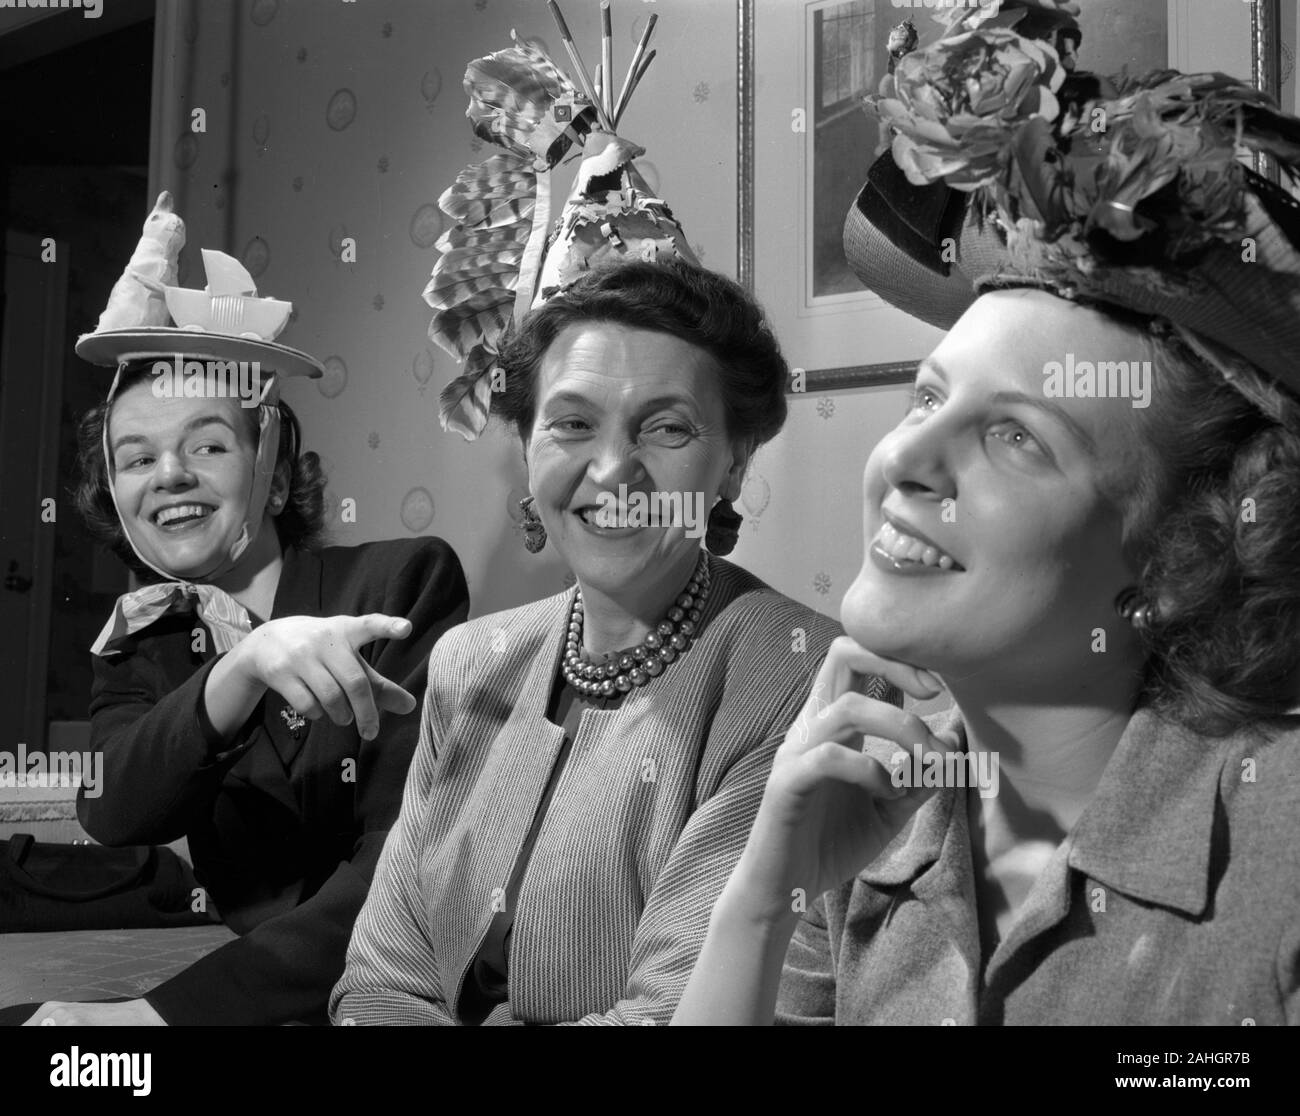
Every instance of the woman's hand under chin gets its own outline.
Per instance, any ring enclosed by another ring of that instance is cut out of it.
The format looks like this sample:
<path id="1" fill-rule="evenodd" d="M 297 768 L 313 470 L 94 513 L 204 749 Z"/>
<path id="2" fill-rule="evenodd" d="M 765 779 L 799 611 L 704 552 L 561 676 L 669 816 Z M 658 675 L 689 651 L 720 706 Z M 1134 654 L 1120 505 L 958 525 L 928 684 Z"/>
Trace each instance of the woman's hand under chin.
<path id="1" fill-rule="evenodd" d="M 879 855 L 934 790 L 895 786 L 886 763 L 897 750 L 947 753 L 956 746 L 931 735 L 920 717 L 861 693 L 866 677 L 877 674 L 919 700 L 936 697 L 942 688 L 933 675 L 908 664 L 882 658 L 866 650 L 846 635 L 833 642 L 804 707 L 779 749 L 749 841 L 724 893 L 727 904 L 753 922 L 772 924 L 794 923 L 797 913 L 824 892 L 848 881 Z M 862 752 L 863 736 L 883 737 L 894 744 L 885 751 Z"/>
<path id="2" fill-rule="evenodd" d="M 23 1026 L 167 1026 L 165 1022 L 144 998 L 120 1003 L 78 1003 L 46 1002 Z"/>

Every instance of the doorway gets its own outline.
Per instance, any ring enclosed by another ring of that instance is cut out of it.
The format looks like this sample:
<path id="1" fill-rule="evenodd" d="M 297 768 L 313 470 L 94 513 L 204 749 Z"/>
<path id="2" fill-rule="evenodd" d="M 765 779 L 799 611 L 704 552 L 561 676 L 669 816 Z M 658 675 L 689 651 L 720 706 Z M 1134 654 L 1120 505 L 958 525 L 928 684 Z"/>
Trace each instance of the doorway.
<path id="1" fill-rule="evenodd" d="M 92 673 L 88 649 L 128 580 L 125 566 L 89 538 L 71 502 L 77 474 L 77 419 L 107 391 L 108 374 L 81 361 L 72 350 L 77 334 L 91 330 L 137 240 L 147 211 L 154 8 L 151 0 L 126 0 L 103 7 L 103 18 L 87 19 L 76 9 L 0 13 L 0 134 L 5 137 L 5 161 L 0 166 L 0 221 L 5 231 L 5 264 L 0 292 L 0 711 L 0 750 L 74 747 L 85 734 Z"/>

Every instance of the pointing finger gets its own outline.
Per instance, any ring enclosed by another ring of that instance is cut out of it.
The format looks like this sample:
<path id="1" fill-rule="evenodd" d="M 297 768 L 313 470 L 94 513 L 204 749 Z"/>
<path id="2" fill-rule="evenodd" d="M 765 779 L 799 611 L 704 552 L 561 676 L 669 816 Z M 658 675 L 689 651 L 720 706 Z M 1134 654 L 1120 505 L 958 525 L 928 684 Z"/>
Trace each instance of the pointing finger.
<path id="1" fill-rule="evenodd" d="M 411 713 L 418 705 L 416 698 L 403 688 L 377 672 L 368 664 L 364 664 L 375 696 L 376 704 L 382 709 L 399 714 Z"/>
<path id="2" fill-rule="evenodd" d="M 348 636 L 354 648 L 358 648 L 376 640 L 392 638 L 403 639 L 408 637 L 412 630 L 411 622 L 405 618 L 376 613 L 345 618 Z"/>

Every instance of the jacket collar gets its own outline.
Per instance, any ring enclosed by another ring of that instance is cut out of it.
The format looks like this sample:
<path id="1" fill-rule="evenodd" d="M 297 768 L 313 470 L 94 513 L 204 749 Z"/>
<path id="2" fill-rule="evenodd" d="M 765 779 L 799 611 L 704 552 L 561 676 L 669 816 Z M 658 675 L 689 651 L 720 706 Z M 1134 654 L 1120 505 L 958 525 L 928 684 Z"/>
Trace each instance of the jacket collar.
<path id="1" fill-rule="evenodd" d="M 281 572 L 269 620 L 297 616 L 324 616 L 322 596 L 323 564 L 318 554 L 295 548 L 284 548 Z M 325 725 L 309 725 L 306 732 L 291 733 L 286 718 L 287 703 L 276 693 L 268 692 L 264 700 L 267 704 L 267 731 L 285 774 L 304 747 L 310 731 L 327 731 Z M 260 776 L 266 786 L 277 786 L 282 793 L 289 789 L 271 778 L 269 770 Z"/>
<path id="2" fill-rule="evenodd" d="M 1203 913 L 1207 904 L 1212 835 L 1218 789 L 1227 754 L 1225 743 L 1179 726 L 1146 707 L 1134 712 L 1101 778 L 1097 792 L 1076 825 L 1068 864 L 1073 868 L 1136 899 L 1173 908 L 1195 917 Z"/>
<path id="3" fill-rule="evenodd" d="M 282 567 L 270 618 L 275 619 L 298 615 L 322 617 L 322 575 L 323 565 L 319 554 L 287 546 L 283 551 Z"/>
<path id="4" fill-rule="evenodd" d="M 1197 917 L 1207 906 L 1212 835 L 1219 784 L 1228 753 L 1225 742 L 1200 735 L 1141 707 L 1133 714 L 1102 776 L 1095 795 L 1072 830 L 1068 862 L 1070 867 L 1135 899 L 1170 907 Z M 857 877 L 871 886 L 896 886 L 914 881 L 938 860 L 955 815 L 954 804 L 965 801 L 966 791 L 945 787 L 926 802 L 880 856 Z M 924 718 L 933 733 L 954 733 L 965 750 L 965 729 L 956 708 Z"/>

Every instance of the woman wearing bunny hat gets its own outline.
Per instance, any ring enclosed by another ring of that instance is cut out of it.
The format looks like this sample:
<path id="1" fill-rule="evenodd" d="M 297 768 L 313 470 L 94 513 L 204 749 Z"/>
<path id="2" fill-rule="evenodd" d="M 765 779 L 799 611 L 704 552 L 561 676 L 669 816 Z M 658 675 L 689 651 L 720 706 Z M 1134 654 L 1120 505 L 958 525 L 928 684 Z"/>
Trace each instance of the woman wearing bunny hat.
<path id="1" fill-rule="evenodd" d="M 82 419 L 79 505 L 93 530 L 125 559 L 146 585 L 122 597 L 93 648 L 92 746 L 105 757 L 102 795 L 79 794 L 78 814 L 87 832 L 106 845 L 161 843 L 187 836 L 196 874 L 227 925 L 242 935 L 137 1000 L 119 1004 L 45 1004 L 31 1023 L 268 1024 L 323 1020 L 329 988 L 342 972 L 346 943 L 399 800 L 419 725 L 413 712 L 423 691 L 430 649 L 442 633 L 467 617 L 469 595 L 453 549 L 436 537 L 320 548 L 324 480 L 316 454 L 300 452 L 298 421 L 279 397 L 279 377 L 322 373 L 316 360 L 246 328 L 262 308 L 235 294 L 213 298 L 213 315 L 225 313 L 226 332 L 174 329 L 154 302 L 168 276 L 133 269 L 120 282 L 99 330 L 80 339 L 79 355 L 117 369 L 107 401 Z M 211 370 L 238 361 L 257 362 L 252 391 L 241 398 L 221 390 Z M 202 394 L 177 391 L 170 370 L 208 374 Z M 211 289 L 215 272 L 243 271 L 227 257 L 205 252 Z"/>
<path id="2" fill-rule="evenodd" d="M 1292 197 L 1238 161 L 1239 145 L 1276 159 L 1293 180 L 1300 169 L 1300 124 L 1247 85 L 1220 74 L 1154 73 L 1073 110 L 1057 52 L 990 19 L 992 8 L 900 63 L 875 109 L 895 131 L 891 151 L 906 190 L 934 191 L 934 224 L 892 236 L 892 252 L 870 250 L 891 235 L 858 203 L 846 223 L 846 253 L 868 287 L 950 331 L 920 367 L 909 413 L 869 454 L 863 480 L 864 564 L 841 609 L 847 635 L 827 656 L 817 693 L 779 750 L 749 842 L 713 913 L 710 929 L 676 1023 L 1300 1024 L 1300 882 L 1295 851 L 1300 821 L 1300 421 L 1300 212 Z M 953 711 L 922 720 L 863 697 L 855 682 L 862 672 L 884 674 L 917 697 L 951 691 Z M 1001 760 L 996 795 L 927 773 L 968 770 L 974 758 Z M 790 892 L 819 896 L 802 919 L 790 913 Z M 900 196 L 895 214 L 924 209 Z"/>

